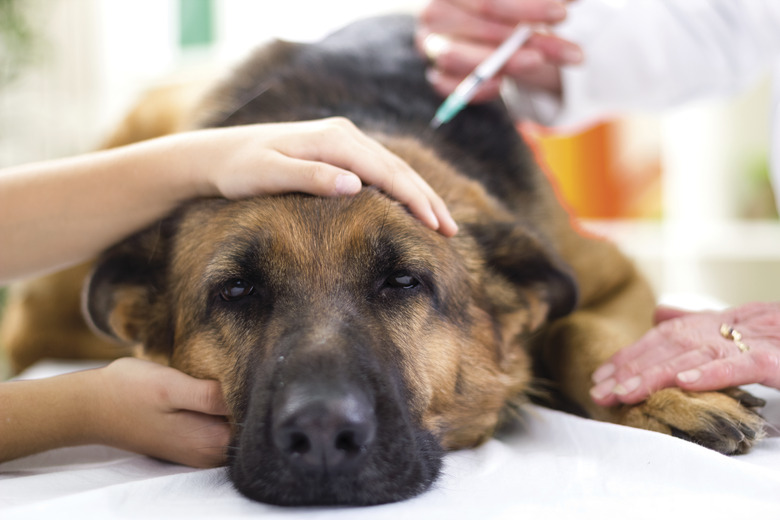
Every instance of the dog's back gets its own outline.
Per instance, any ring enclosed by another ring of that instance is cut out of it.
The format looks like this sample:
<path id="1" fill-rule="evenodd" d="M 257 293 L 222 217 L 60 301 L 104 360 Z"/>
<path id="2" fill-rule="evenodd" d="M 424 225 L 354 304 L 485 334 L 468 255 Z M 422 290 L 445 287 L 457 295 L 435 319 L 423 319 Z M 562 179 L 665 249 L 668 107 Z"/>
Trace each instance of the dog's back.
<path id="1" fill-rule="evenodd" d="M 495 196 L 503 199 L 509 194 L 533 189 L 538 182 L 538 170 L 531 154 L 517 132 L 502 103 L 496 102 L 469 106 L 449 123 L 435 131 L 428 126 L 442 100 L 425 79 L 426 62 L 414 47 L 414 18 L 400 15 L 368 19 L 348 26 L 313 46 L 281 42 L 261 50 L 246 62 L 212 98 L 217 108 L 202 121 L 203 126 L 231 126 L 249 123 L 308 120 L 334 116 L 345 117 L 370 134 L 414 136 L 458 167 L 459 171 L 479 181 Z"/>
<path id="2" fill-rule="evenodd" d="M 461 230 L 452 240 L 431 232 L 378 190 L 368 189 L 353 198 L 317 198 L 289 195 L 234 202 L 213 199 L 189 204 L 166 222 L 115 246 L 99 259 L 86 292 L 92 322 L 104 332 L 140 343 L 170 358 L 172 365 L 196 376 L 220 380 L 237 427 L 232 446 L 232 476 L 238 487 L 251 498 L 289 504 L 368 504 L 402 499 L 423 491 L 437 476 L 442 448 L 459 449 L 485 441 L 502 418 L 505 408 L 532 391 L 532 377 L 548 377 L 560 392 L 592 417 L 683 436 L 726 453 L 746 451 L 760 434 L 761 422 L 741 395 L 714 393 L 690 395 L 675 389 L 662 390 L 637 406 L 611 409 L 596 406 L 589 397 L 590 374 L 615 351 L 640 337 L 650 326 L 653 298 L 645 281 L 613 245 L 578 233 L 499 102 L 469 107 L 436 132 L 427 126 L 441 100 L 425 81 L 425 63 L 413 46 L 414 20 L 407 16 L 361 21 L 315 45 L 277 43 L 259 51 L 214 92 L 197 112 L 201 126 L 224 126 L 342 116 L 350 119 L 416 168 L 449 205 Z M 337 433 L 332 455 L 354 454 L 348 462 L 322 466 L 307 442 L 321 438 L 319 415 L 306 431 L 299 431 L 300 405 L 315 397 L 317 414 L 334 403 L 317 401 L 321 395 L 337 395 L 336 412 L 358 409 L 363 435 Z M 245 300 L 221 299 L 219 290 L 237 282 L 258 289 Z M 528 353 L 536 357 L 532 375 Z"/>

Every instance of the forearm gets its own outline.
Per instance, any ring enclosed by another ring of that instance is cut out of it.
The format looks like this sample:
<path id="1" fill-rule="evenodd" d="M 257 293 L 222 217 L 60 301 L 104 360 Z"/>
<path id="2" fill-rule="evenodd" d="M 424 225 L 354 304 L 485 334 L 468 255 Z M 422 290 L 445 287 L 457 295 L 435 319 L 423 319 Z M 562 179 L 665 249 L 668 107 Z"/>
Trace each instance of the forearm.
<path id="1" fill-rule="evenodd" d="M 90 370 L 46 379 L 0 383 L 0 462 L 22 457 L 54 448 L 87 444 L 99 442 L 101 435 L 95 430 L 93 416 L 96 391 L 94 383 L 98 371 Z"/>
<path id="2" fill-rule="evenodd" d="M 188 177 L 194 173 L 190 169 L 186 151 L 177 146 L 176 136 L 123 148 L 98 152 L 70 159 L 64 159 L 7 169 L 1 173 L 0 209 L 0 281 L 13 279 L 23 275 L 67 266 L 89 258 L 104 248 L 136 230 L 163 216 L 182 200 L 197 195 L 197 185 Z"/>
<path id="3" fill-rule="evenodd" d="M 90 258 L 130 234 L 164 216 L 184 200 L 202 196 L 222 196 L 235 199 L 264 194 L 299 192 L 325 196 L 351 195 L 361 190 L 362 182 L 377 186 L 404 203 L 427 225 L 448 237 L 456 233 L 457 227 L 441 199 L 409 165 L 343 118 L 330 118 L 316 121 L 251 125 L 201 130 L 163 137 L 120 148 L 64 159 L 0 170 L 0 282 L 62 268 Z"/>

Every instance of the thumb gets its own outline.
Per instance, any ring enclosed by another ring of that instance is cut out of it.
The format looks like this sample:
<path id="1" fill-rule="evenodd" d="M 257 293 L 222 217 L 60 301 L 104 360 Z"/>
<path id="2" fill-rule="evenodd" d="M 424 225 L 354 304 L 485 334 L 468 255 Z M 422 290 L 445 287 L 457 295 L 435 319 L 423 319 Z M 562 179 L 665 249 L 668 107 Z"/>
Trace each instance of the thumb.
<path id="1" fill-rule="evenodd" d="M 229 411 L 222 393 L 221 385 L 218 381 L 198 379 L 182 373 L 183 377 L 171 381 L 172 385 L 169 389 L 170 405 L 176 409 L 192 411 L 212 415 L 228 415 Z"/>

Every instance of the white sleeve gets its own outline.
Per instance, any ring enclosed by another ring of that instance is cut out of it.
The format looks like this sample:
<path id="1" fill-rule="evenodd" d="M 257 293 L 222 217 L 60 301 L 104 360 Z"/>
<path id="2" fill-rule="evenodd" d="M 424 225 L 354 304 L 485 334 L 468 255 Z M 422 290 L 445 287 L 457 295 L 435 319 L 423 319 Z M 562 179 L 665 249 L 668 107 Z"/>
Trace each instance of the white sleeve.
<path id="1" fill-rule="evenodd" d="M 562 68 L 563 96 L 558 99 L 536 93 L 524 93 L 511 85 L 505 91 L 507 103 L 518 109 L 518 100 L 531 101 L 537 119 L 544 124 L 572 125 L 630 110 L 655 110 L 702 97 L 731 95 L 751 85 L 780 58 L 780 0 L 578 0 L 570 5 L 568 20 L 557 29 L 558 34 L 581 45 L 585 58 L 583 65 Z M 528 106 L 519 109 L 528 114 Z"/>

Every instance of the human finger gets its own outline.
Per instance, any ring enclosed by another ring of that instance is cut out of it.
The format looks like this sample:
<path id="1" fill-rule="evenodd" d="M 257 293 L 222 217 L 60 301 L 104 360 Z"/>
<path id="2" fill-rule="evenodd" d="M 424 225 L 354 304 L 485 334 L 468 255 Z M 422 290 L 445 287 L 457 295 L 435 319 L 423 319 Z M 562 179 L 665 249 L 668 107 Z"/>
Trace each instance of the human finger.
<path id="1" fill-rule="evenodd" d="M 668 341 L 656 327 L 647 332 L 636 342 L 623 348 L 617 352 L 605 363 L 596 370 L 591 377 L 592 381 L 597 384 L 605 380 L 619 378 L 626 379 L 634 375 L 646 366 L 677 355 L 677 345 Z M 642 363 L 636 362 L 644 356 Z"/>
<path id="2" fill-rule="evenodd" d="M 375 185 L 410 208 L 413 214 L 434 230 L 438 230 L 446 236 L 455 235 L 457 227 L 443 201 L 421 176 L 404 161 L 374 139 L 369 137 L 347 120 L 342 118 L 334 118 L 327 123 L 334 125 L 332 130 L 323 133 L 312 148 L 298 149 L 297 156 L 334 165 L 354 173 L 367 184 Z"/>
<path id="3" fill-rule="evenodd" d="M 593 377 L 595 385 L 592 394 L 598 398 L 610 393 L 617 395 L 619 400 L 625 402 L 639 400 L 643 394 L 669 385 L 677 373 L 717 359 L 727 358 L 740 353 L 731 341 L 723 337 L 714 323 L 718 321 L 717 315 L 709 313 L 697 313 L 662 322 L 647 333 L 636 343 L 616 354 L 610 361 L 594 373 Z M 609 390 L 610 383 L 615 386 Z"/>
<path id="4" fill-rule="evenodd" d="M 224 418 L 195 412 L 180 411 L 170 415 L 168 419 L 170 423 L 168 429 L 160 432 L 155 438 L 148 440 L 148 450 L 144 450 L 147 454 L 173 462 L 199 468 L 215 467 L 224 464 L 227 454 L 227 449 L 232 433 L 229 424 Z"/>
<path id="5" fill-rule="evenodd" d="M 562 21 L 566 16 L 566 8 L 560 3 L 553 0 L 534 0 L 521 2 L 511 1 L 474 2 L 465 0 L 434 0 L 420 13 L 420 30 L 423 34 L 434 33 L 446 35 L 454 39 L 465 39 L 486 42 L 499 43 L 506 39 L 520 22 L 552 24 Z"/>
<path id="6" fill-rule="evenodd" d="M 210 415 L 224 416 L 230 413 L 222 392 L 219 381 L 198 379 L 180 372 L 176 377 L 170 377 L 167 381 L 167 394 L 171 408 L 190 411 Z"/>
<path id="7" fill-rule="evenodd" d="M 559 66 L 566 65 L 575 65 L 583 62 L 583 52 L 579 45 L 549 32 L 535 32 L 521 49 L 529 53 L 534 52 L 541 56 L 542 61 L 547 64 Z M 522 74 L 537 64 L 533 62 L 529 64 L 530 59 L 517 52 L 508 61 L 503 70 L 504 74 L 512 75 Z"/>
<path id="8" fill-rule="evenodd" d="M 755 383 L 767 383 L 771 386 L 771 378 L 767 367 L 771 367 L 763 353 L 751 355 L 739 355 L 721 359 L 716 359 L 700 366 L 678 373 L 676 377 L 676 382 L 680 387 L 690 391 L 704 391 L 717 390 L 729 387 Z M 775 369 L 778 367 L 775 360 Z"/>
<path id="9" fill-rule="evenodd" d="M 776 304 L 755 303 L 746 305 L 721 315 L 724 320 L 719 329 L 719 333 L 728 347 L 726 353 L 715 357 L 713 361 L 695 369 L 681 372 L 677 377 L 679 384 L 687 389 L 696 390 L 719 388 L 754 383 L 758 383 L 775 388 L 780 388 L 780 313 L 780 306 Z M 738 329 L 731 326 L 732 319 Z"/>
<path id="10" fill-rule="evenodd" d="M 718 333 L 719 316 L 714 313 L 674 311 L 659 307 L 658 314 L 667 318 L 659 322 L 636 342 L 618 351 L 601 367 L 594 372 L 592 379 L 595 384 L 610 377 L 623 381 L 667 359 L 673 358 L 687 351 L 706 349 L 710 354 L 712 359 L 727 354 L 726 348 L 727 344 Z"/>
<path id="11" fill-rule="evenodd" d="M 362 169 L 363 173 L 362 177 L 366 182 L 379 188 L 392 197 L 405 204 L 413 214 L 422 220 L 432 228 L 437 230 L 446 236 L 453 236 L 457 231 L 457 225 L 451 216 L 443 200 L 421 176 L 403 161 L 393 154 L 389 158 L 388 171 L 395 172 L 392 176 L 372 168 Z M 384 150 L 376 141 L 368 142 L 369 149 L 380 147 Z M 366 158 L 370 157 L 367 153 Z"/>
<path id="12" fill-rule="evenodd" d="M 654 313 L 654 317 L 653 319 L 656 324 L 669 320 L 685 316 L 692 314 L 692 312 L 677 308 L 663 305 L 656 306 Z"/>
<path id="13" fill-rule="evenodd" d="M 582 59 L 582 52 L 578 46 L 551 34 L 535 34 L 528 43 L 515 52 L 494 78 L 480 88 L 473 101 L 482 102 L 498 97 L 501 77 L 508 76 L 523 85 L 553 91 L 559 83 L 559 65 L 579 63 Z M 427 79 L 438 93 L 443 96 L 449 95 L 465 77 L 469 74 L 494 51 L 496 47 L 468 40 L 450 41 L 443 37 L 427 38 L 424 46 L 429 57 L 436 57 L 432 60 L 432 67 L 428 69 Z M 429 50 L 430 42 L 435 42 L 436 50 Z"/>
<path id="14" fill-rule="evenodd" d="M 460 40 L 450 42 L 437 51 L 437 56 L 434 64 L 435 68 L 443 73 L 463 78 L 470 73 L 481 63 L 495 51 L 495 47 L 487 44 L 468 40 Z M 545 59 L 537 49 L 524 46 L 515 52 L 502 70 L 524 70 L 540 65 Z"/>
<path id="15" fill-rule="evenodd" d="M 425 183 L 420 183 L 413 177 L 407 176 L 397 171 L 393 173 L 389 172 L 373 173 L 369 170 L 363 172 L 362 176 L 366 184 L 375 185 L 392 197 L 408 206 L 412 213 L 430 228 L 440 231 L 447 236 L 453 236 L 457 230 L 457 226 L 452 219 L 442 200 Z M 266 186 L 264 192 L 269 193 L 281 193 L 297 191 L 318 195 L 327 196 L 358 193 L 362 185 L 360 178 L 346 170 L 324 162 L 286 158 L 284 168 L 287 173 L 276 177 L 272 184 Z M 356 182 L 342 183 L 347 189 L 336 187 L 338 182 L 346 176 L 352 176 Z M 354 163 L 350 168 L 360 169 Z"/>
<path id="16" fill-rule="evenodd" d="M 432 87 L 440 96 L 445 97 L 451 94 L 463 80 L 465 76 L 447 75 L 436 69 L 429 69 L 427 72 L 427 78 Z M 500 78 L 492 78 L 482 83 L 470 102 L 477 104 L 489 101 L 497 98 L 500 94 L 500 88 L 501 82 Z"/>
<path id="17" fill-rule="evenodd" d="M 480 16 L 500 20 L 519 22 L 554 24 L 563 21 L 567 15 L 566 3 L 559 0 L 444 0 L 448 3 Z"/>
<path id="18" fill-rule="evenodd" d="M 440 0 L 435 0 L 425 7 L 420 14 L 417 36 L 419 40 L 430 34 L 440 34 L 452 39 L 460 39 L 473 40 L 497 44 L 509 37 L 516 24 L 511 21 L 502 21 L 481 16 L 448 1 Z"/>
<path id="19" fill-rule="evenodd" d="M 625 379 L 620 380 L 615 377 L 609 378 L 595 385 L 590 392 L 594 402 L 603 406 L 611 406 L 619 403 L 632 404 L 642 401 L 651 394 L 664 388 L 677 386 L 677 377 L 680 372 L 694 369 L 712 361 L 712 357 L 702 350 L 686 351 L 679 355 L 665 359 L 644 369 Z"/>
<path id="20" fill-rule="evenodd" d="M 321 196 L 354 195 L 362 189 L 362 182 L 359 176 L 348 170 L 321 160 L 301 159 L 277 152 L 269 152 L 265 159 L 264 170 L 274 174 L 263 176 L 252 176 L 246 181 L 249 185 L 238 190 L 247 194 L 259 193 L 268 194 L 276 194 L 292 192 L 301 192 Z M 233 198 L 241 198 L 241 195 L 233 194 Z"/>

